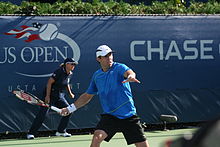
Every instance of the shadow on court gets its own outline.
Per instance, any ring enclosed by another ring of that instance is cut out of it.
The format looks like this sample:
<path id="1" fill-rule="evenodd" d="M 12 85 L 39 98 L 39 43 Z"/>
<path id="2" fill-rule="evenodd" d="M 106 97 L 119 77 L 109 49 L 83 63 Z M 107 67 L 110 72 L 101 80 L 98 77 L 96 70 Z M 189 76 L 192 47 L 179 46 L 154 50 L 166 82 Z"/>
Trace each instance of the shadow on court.
<path id="1" fill-rule="evenodd" d="M 72 140 L 65 140 L 65 139 L 61 141 L 54 141 L 53 138 L 50 138 L 50 142 L 48 139 L 49 138 L 39 138 L 37 139 L 36 137 L 36 140 L 40 139 L 39 141 L 41 142 L 33 142 L 33 140 L 21 139 L 14 141 L 16 140 L 8 140 L 0 141 L 0 143 L 3 142 L 18 142 L 19 140 L 22 141 L 27 141 L 24 143 L 25 142 L 19 143 L 14 143 L 0 144 L 0 146 L 11 146 L 20 145 L 18 146 L 22 145 L 20 146 L 25 145 L 33 145 L 33 146 L 37 144 L 53 144 L 66 143 L 71 142 L 69 143 L 74 142 L 80 142 L 87 141 L 91 141 L 91 139 L 79 139 L 77 140 L 73 138 Z M 41 141 L 45 139 L 46 140 L 47 140 L 49 141 Z"/>
<path id="2" fill-rule="evenodd" d="M 0 147 L 47 147 L 66 146 L 73 146 L 84 147 L 89 146 L 90 143 L 92 138 L 92 135 L 74 135 L 71 137 L 65 137 L 67 138 L 53 136 L 49 137 L 37 137 L 37 138 L 33 140 L 21 139 L 12 139 L 0 140 Z M 172 139 L 180 137 L 187 133 L 188 132 L 185 132 L 190 130 L 186 130 L 182 129 L 184 130 L 179 130 L 161 131 L 157 131 L 145 132 L 146 136 L 149 141 L 151 146 L 158 147 L 163 142 L 167 139 L 173 138 Z M 126 146 L 126 143 L 124 137 L 122 133 L 117 133 L 109 143 L 103 143 L 102 147 L 119 146 Z"/>

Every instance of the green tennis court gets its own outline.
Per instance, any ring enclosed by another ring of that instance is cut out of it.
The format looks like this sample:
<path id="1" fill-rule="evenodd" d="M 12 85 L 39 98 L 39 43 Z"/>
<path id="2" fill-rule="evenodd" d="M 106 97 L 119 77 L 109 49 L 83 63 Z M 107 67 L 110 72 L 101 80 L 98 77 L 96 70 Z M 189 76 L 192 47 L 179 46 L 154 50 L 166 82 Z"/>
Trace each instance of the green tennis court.
<path id="1" fill-rule="evenodd" d="M 92 135 L 73 135 L 72 137 L 68 137 L 68 138 L 52 136 L 53 137 L 39 137 L 33 140 L 19 139 L 13 139 L 1 140 L 0 143 L 0 147 L 58 147 L 56 146 L 63 147 L 89 147 L 92 137 Z M 197 129 L 176 129 L 178 130 L 162 131 L 156 131 L 146 132 L 147 137 L 150 145 L 152 147 L 161 147 L 161 145 L 165 140 L 172 139 L 180 137 L 184 135 L 189 135 L 195 131 Z M 108 143 L 107 142 L 103 142 L 102 147 L 111 147 L 115 146 L 116 147 L 120 147 L 127 146 L 122 134 L 121 133 L 117 133 L 112 140 Z M 133 147 L 135 145 L 129 145 L 129 147 Z"/>

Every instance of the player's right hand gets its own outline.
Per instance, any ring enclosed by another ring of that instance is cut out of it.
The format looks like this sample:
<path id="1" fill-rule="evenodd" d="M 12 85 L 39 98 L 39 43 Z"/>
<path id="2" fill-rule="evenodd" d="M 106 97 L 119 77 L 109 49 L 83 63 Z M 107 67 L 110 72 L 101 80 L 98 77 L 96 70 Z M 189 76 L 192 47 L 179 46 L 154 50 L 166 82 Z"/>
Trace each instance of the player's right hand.
<path id="1" fill-rule="evenodd" d="M 70 114 L 68 109 L 66 108 L 62 108 L 61 111 L 61 113 L 59 113 L 63 116 L 66 116 Z"/>

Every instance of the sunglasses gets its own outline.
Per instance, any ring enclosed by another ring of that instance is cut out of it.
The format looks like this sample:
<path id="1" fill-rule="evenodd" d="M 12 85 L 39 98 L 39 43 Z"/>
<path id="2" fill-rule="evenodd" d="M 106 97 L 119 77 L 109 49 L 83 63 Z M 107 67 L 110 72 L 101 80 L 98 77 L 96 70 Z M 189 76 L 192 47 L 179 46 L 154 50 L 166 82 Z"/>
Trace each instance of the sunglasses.
<path id="1" fill-rule="evenodd" d="M 73 66 L 77 64 L 74 63 L 66 63 Z"/>

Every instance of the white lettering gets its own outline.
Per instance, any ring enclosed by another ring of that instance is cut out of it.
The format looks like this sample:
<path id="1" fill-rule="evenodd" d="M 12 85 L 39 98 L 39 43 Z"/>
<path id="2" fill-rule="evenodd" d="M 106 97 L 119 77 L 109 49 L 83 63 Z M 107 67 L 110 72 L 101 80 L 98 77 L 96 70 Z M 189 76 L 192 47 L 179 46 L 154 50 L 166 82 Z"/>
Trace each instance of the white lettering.
<path id="1" fill-rule="evenodd" d="M 21 61 L 28 64 L 29 63 L 33 62 L 38 63 L 40 62 L 45 63 L 58 62 L 62 61 L 69 56 L 75 54 L 72 52 L 68 52 L 69 50 L 68 46 L 65 46 L 62 48 L 61 49 L 56 46 L 52 47 L 41 47 L 37 46 L 39 47 L 25 47 L 21 49 L 17 49 L 14 47 L 4 47 L 4 48 L 0 50 L 0 64 L 9 63 L 15 63 L 19 56 L 17 55 L 21 55 L 20 56 Z M 16 53 L 17 52 L 19 53 Z"/>
<path id="2" fill-rule="evenodd" d="M 68 47 L 66 46 L 64 46 L 64 53 L 66 54 L 63 54 L 56 46 L 55 49 L 55 55 L 57 63 L 59 61 L 57 60 L 58 58 L 58 53 L 63 59 L 67 58 L 67 53 Z"/>
<path id="3" fill-rule="evenodd" d="M 171 57 L 174 57 L 178 59 L 179 60 L 195 60 L 199 58 L 203 60 L 206 59 L 214 59 L 214 57 L 215 56 L 211 55 L 213 40 L 200 40 L 199 42 L 199 46 L 200 47 L 196 48 L 198 40 L 185 40 L 182 45 L 173 40 L 169 43 L 171 44 L 166 43 L 166 44 L 162 41 L 159 41 L 159 47 L 157 48 L 152 48 L 152 41 L 135 40 L 131 42 L 130 47 L 130 55 L 132 59 L 137 61 L 152 60 L 152 54 L 154 53 L 158 53 L 159 55 L 159 60 L 170 60 Z M 143 50 L 141 55 L 138 51 L 138 49 L 142 49 L 144 48 L 148 55 L 143 54 L 144 51 Z M 168 48 L 169 49 L 164 48 L 168 45 L 167 44 L 169 45 Z M 183 51 L 180 52 L 180 49 L 183 48 Z M 147 42 L 147 46 L 145 46 L 145 42 Z M 137 56 L 137 51 L 140 54 L 138 55 Z M 167 50 L 167 52 L 163 52 L 166 51 Z"/>
<path id="4" fill-rule="evenodd" d="M 30 47 L 24 47 L 21 51 L 21 58 L 23 62 L 28 63 L 32 62 L 34 58 L 34 52 L 32 48 Z M 25 58 L 29 58 L 29 60 L 27 59 Z"/>
<path id="5" fill-rule="evenodd" d="M 194 53 L 190 56 L 191 55 L 187 55 L 183 58 L 186 60 L 193 60 L 198 58 L 198 52 L 197 48 L 193 47 L 188 47 L 188 45 L 195 45 L 197 42 L 197 40 L 187 40 L 185 41 L 184 42 L 183 48 L 186 52 L 190 52 Z"/>
<path id="6" fill-rule="evenodd" d="M 39 57 L 43 55 L 44 51 L 43 53 L 43 48 L 41 47 L 35 47 L 36 57 L 35 62 L 39 62 Z"/>
<path id="7" fill-rule="evenodd" d="M 5 52 L 1 55 L 5 55 L 2 57 L 4 57 L 2 61 L 0 59 L 0 64 L 6 63 L 6 62 L 10 63 L 14 63 L 16 61 L 16 57 L 13 53 L 12 51 L 14 50 L 15 52 L 15 48 L 13 47 L 4 47 L 3 52 Z"/>
<path id="8" fill-rule="evenodd" d="M 145 41 L 132 41 L 130 45 L 130 50 L 131 48 L 130 55 L 133 60 L 146 60 L 145 56 L 136 56 L 135 53 L 135 46 L 140 45 L 144 45 L 145 43 Z"/>
<path id="9" fill-rule="evenodd" d="M 5 63 L 7 60 L 7 54 L 8 56 L 7 51 L 8 48 L 5 47 L 4 50 L 4 60 L 0 61 L 0 63 Z"/>
<path id="10" fill-rule="evenodd" d="M 13 49 L 15 52 L 15 48 L 13 47 L 8 49 L 8 53 L 10 56 L 12 60 L 11 61 L 9 57 L 8 62 L 9 63 L 14 63 L 16 61 L 16 57 L 15 54 L 12 53 Z"/>
<path id="11" fill-rule="evenodd" d="M 172 55 L 172 57 L 175 56 L 173 57 L 178 57 L 179 60 L 182 60 L 182 56 L 181 55 L 178 47 L 175 41 L 171 41 L 171 43 L 169 47 L 168 51 L 166 55 L 165 60 L 169 60 L 169 59 Z M 174 52 L 172 51 L 174 48 Z"/>
<path id="12" fill-rule="evenodd" d="M 21 89 L 25 91 L 33 91 L 31 92 L 36 91 L 36 85 L 29 85 L 27 84 L 23 85 L 17 84 L 19 85 L 9 85 L 8 88 L 8 92 L 11 92 L 16 89 Z"/>
<path id="13" fill-rule="evenodd" d="M 45 59 L 44 62 L 53 62 L 53 58 L 52 58 L 52 51 L 53 51 L 53 48 L 52 47 L 44 47 L 45 50 Z M 48 58 L 50 58 L 48 59 Z M 50 59 L 50 60 L 49 59 Z"/>
<path id="14" fill-rule="evenodd" d="M 77 89 L 80 89 L 80 83 L 76 83 L 77 85 Z"/>
<path id="15" fill-rule="evenodd" d="M 159 41 L 159 48 L 152 48 L 151 43 L 151 41 L 147 41 L 147 45 L 148 49 L 147 52 L 148 50 L 148 60 L 152 60 L 152 54 L 153 52 L 157 53 L 158 51 L 160 59 L 161 60 L 163 60 L 163 41 Z"/>
<path id="16" fill-rule="evenodd" d="M 200 47 L 201 51 L 200 49 L 201 59 L 213 59 L 215 58 L 211 55 L 205 55 L 205 52 L 209 52 L 213 50 L 212 49 L 211 47 L 205 47 L 206 44 L 212 44 L 213 42 L 213 40 L 201 40 L 200 43 Z"/>

